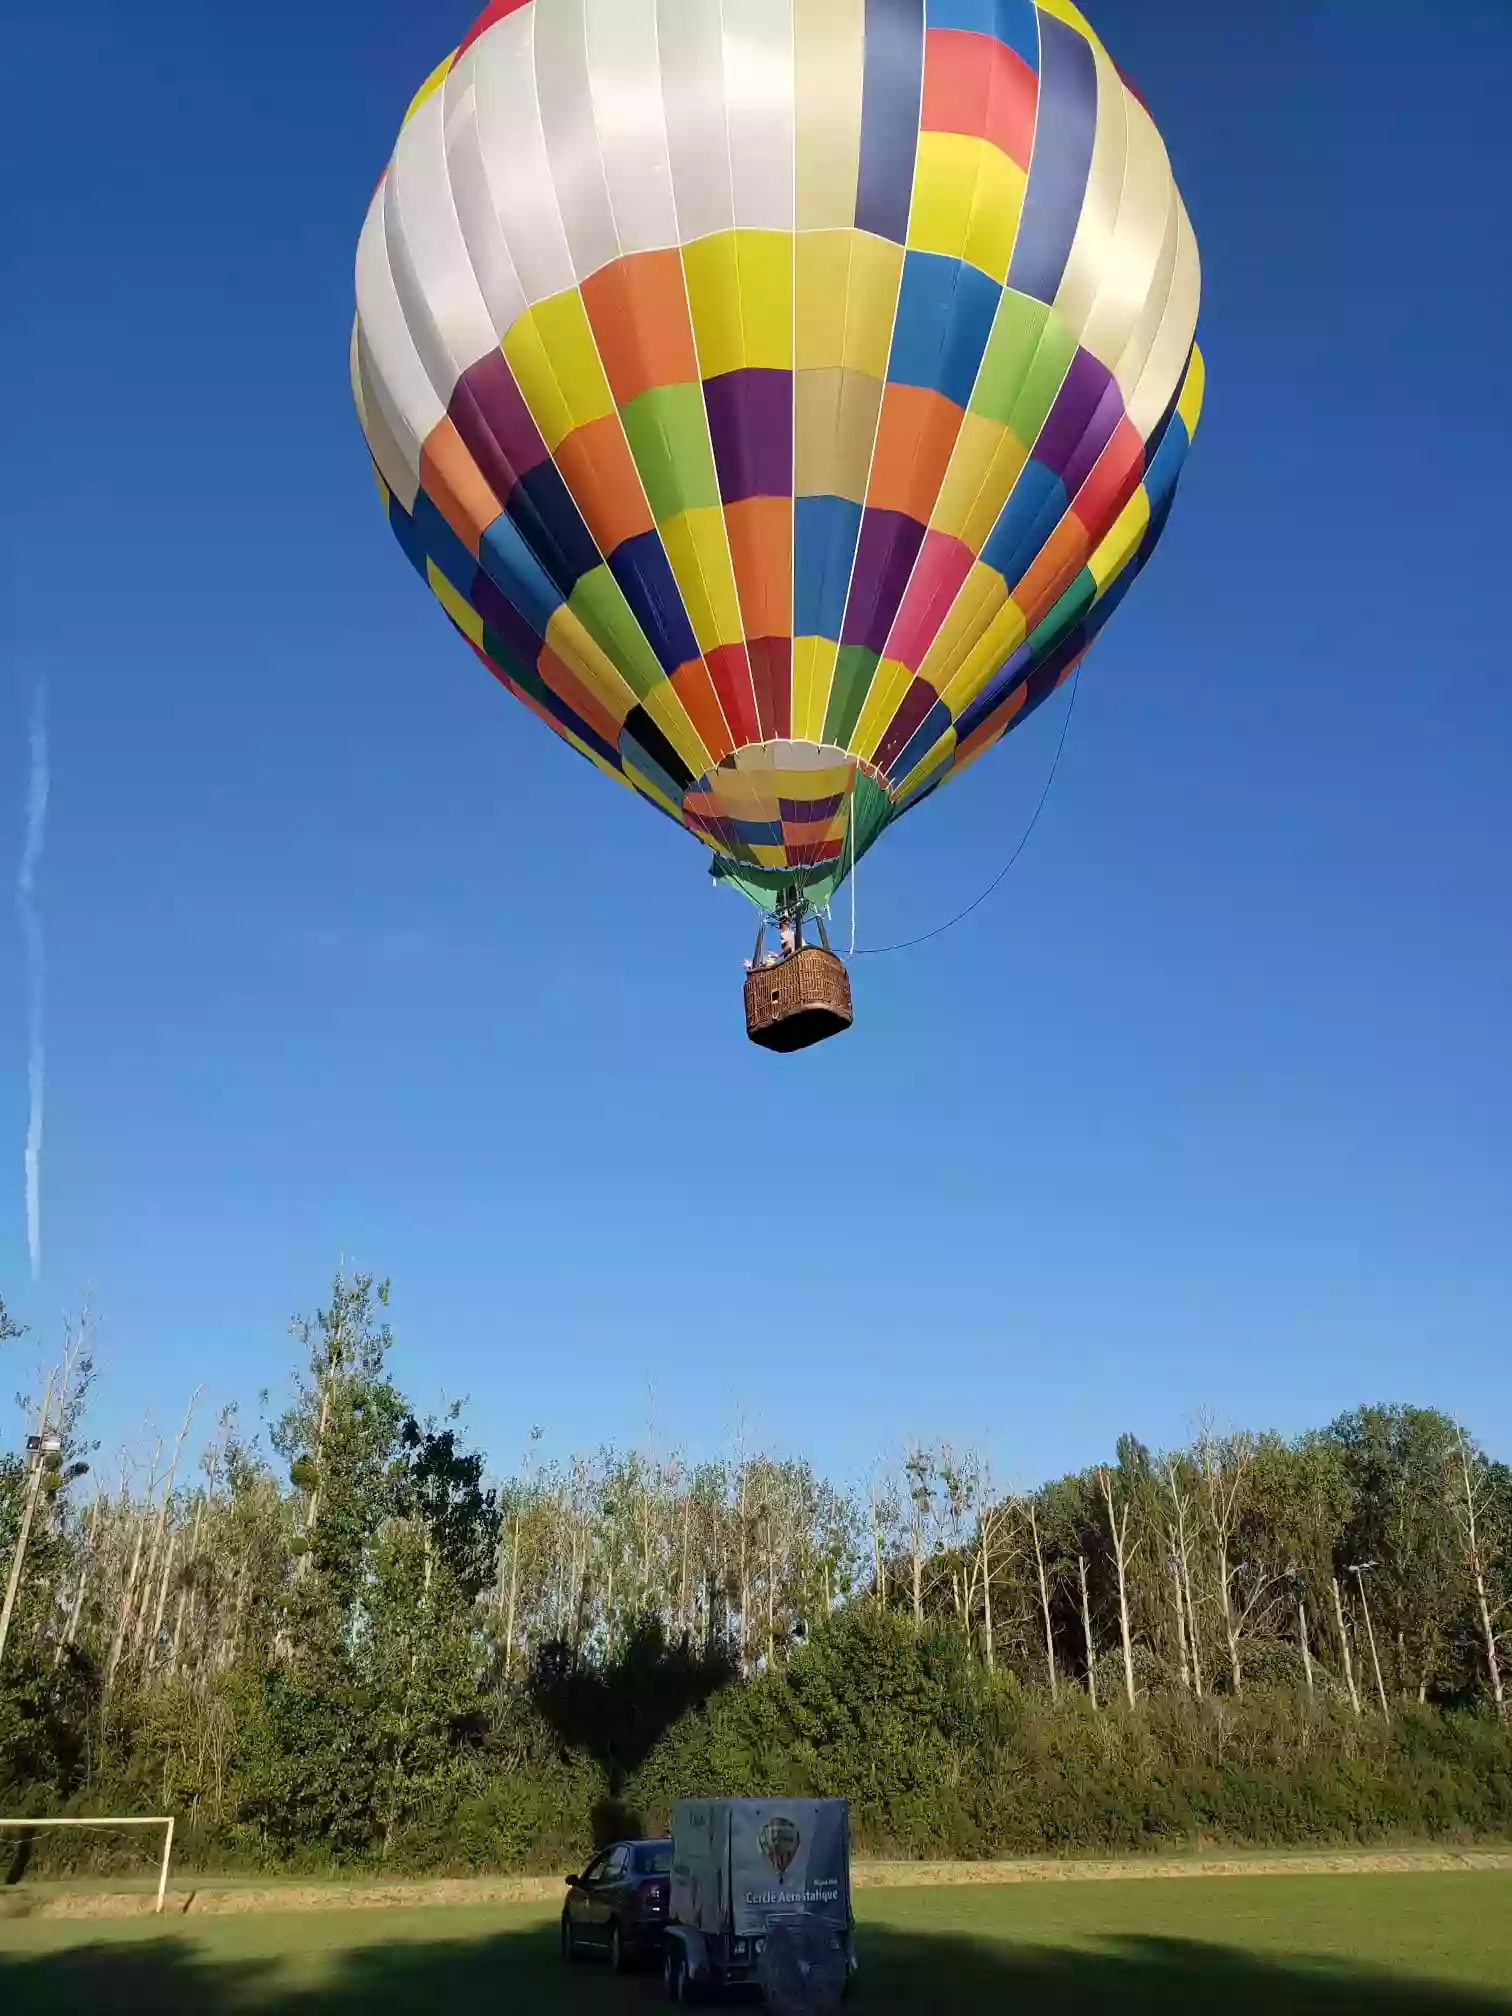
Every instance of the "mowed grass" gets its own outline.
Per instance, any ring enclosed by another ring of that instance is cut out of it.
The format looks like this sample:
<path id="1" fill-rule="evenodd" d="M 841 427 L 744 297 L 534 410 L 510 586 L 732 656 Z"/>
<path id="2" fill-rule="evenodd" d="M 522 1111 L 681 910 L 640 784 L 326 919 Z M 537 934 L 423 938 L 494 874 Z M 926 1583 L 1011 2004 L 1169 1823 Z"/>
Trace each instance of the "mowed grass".
<path id="1" fill-rule="evenodd" d="M 1093 2011 L 1315 2016 L 1512 2016 L 1512 1871 L 1435 1874 L 1196 1879 L 863 1892 L 857 1900 L 863 1970 L 853 2007 L 860 2012 L 1046 2010 L 1057 2016 Z M 482 2008 L 538 2016 L 645 2011 L 662 2003 L 657 1978 L 614 1979 L 596 1965 L 566 1969 L 556 1953 L 554 1916 L 537 1907 L 469 1907 L 126 1921 L 0 1921 L 0 2008 L 9 2016 L 97 2016 L 100 2011 L 283 2011 L 300 2016 Z"/>

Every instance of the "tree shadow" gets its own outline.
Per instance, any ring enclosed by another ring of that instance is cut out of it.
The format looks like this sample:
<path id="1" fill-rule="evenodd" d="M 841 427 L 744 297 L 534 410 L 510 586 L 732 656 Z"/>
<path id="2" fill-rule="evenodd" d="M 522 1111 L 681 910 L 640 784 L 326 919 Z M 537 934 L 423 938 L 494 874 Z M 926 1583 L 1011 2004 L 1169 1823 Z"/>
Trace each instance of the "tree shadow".
<path id="1" fill-rule="evenodd" d="M 7 1931 L 0 1923 L 0 2007 L 10 2016 L 83 2016 L 90 2010 L 124 2016 L 127 2012 L 162 2012 L 162 2016 L 189 2016 L 189 2012 L 278 2010 L 282 2007 L 272 1980 L 276 1963 L 262 1960 L 235 1966 L 216 1964 L 184 1937 L 169 1935 L 137 1940 L 97 1939 L 23 1955 L 6 1951 Z"/>
<path id="2" fill-rule="evenodd" d="M 181 1932 L 130 1942 L 106 1939 L 29 1956 L 0 1952 L 0 2006 L 11 2016 L 98 2016 L 100 2012 L 279 2012 L 279 2016 L 402 2016 L 478 2005 L 513 2016 L 621 2016 L 663 2005 L 661 1982 L 653 1973 L 618 1980 L 591 1963 L 568 1969 L 557 1954 L 553 1927 L 537 1925 L 463 1939 L 390 1941 L 358 1947 L 336 1959 L 324 1985 L 302 1991 L 280 1986 L 272 1959 L 216 1963 Z M 946 2015 L 1051 2008 L 1056 2016 L 1159 2011 L 1162 2016 L 1273 2016 L 1510 2016 L 1512 1996 L 1303 1954 L 1281 1959 L 1199 1941 L 1138 1936 L 1106 1940 L 1093 1947 L 1022 1946 L 866 1926 L 862 1932 L 862 1971 L 852 2005 L 859 2016 L 888 2016 L 904 2011 Z M 290 1918 L 289 1948 L 301 1944 Z"/>

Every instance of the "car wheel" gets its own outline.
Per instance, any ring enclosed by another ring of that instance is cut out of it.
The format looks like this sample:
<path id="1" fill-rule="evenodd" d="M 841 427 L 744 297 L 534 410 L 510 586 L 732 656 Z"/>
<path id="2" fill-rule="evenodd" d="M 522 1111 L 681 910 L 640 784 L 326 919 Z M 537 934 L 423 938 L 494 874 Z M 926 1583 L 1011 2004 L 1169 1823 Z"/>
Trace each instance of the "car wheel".
<path id="1" fill-rule="evenodd" d="M 623 1974 L 629 1971 L 629 1959 L 618 1922 L 610 1925 L 608 1948 L 608 1960 L 611 1971 L 617 1974 Z"/>
<path id="2" fill-rule="evenodd" d="M 569 1912 L 564 1911 L 561 1921 L 561 1952 L 563 1960 L 570 1964 L 576 1963 L 580 1956 L 579 1949 Z"/>

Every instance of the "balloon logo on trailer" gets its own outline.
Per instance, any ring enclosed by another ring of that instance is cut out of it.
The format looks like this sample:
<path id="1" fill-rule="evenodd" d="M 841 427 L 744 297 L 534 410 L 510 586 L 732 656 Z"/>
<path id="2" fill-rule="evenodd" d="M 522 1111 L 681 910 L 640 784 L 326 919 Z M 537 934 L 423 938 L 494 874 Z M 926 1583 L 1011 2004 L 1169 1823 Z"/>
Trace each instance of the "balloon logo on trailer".
<path id="1" fill-rule="evenodd" d="M 764 1822 L 758 1837 L 762 1853 L 777 1874 L 779 1885 L 785 1886 L 786 1877 L 798 1852 L 802 1839 L 799 1829 L 789 1818 L 779 1816 Z"/>

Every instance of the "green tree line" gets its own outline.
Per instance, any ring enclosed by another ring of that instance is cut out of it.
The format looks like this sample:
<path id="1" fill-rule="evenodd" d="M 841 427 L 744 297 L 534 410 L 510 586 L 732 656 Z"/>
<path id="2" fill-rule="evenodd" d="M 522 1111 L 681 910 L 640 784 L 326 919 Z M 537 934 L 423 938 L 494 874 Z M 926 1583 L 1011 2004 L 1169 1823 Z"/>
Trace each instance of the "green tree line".
<path id="1" fill-rule="evenodd" d="M 739 1446 L 717 1463 L 641 1448 L 545 1462 L 536 1430 L 503 1476 L 470 1443 L 460 1408 L 424 1416 L 394 1383 L 386 1283 L 338 1274 L 325 1307 L 293 1327 L 302 1354 L 287 1406 L 257 1435 L 228 1411 L 203 1435 L 193 1400 L 178 1434 L 109 1473 L 88 1434 L 93 1363 L 86 1323 L 26 1409 L 31 1443 L 0 1459 L 0 1566 L 10 1593 L 0 1652 L 0 1812 L 178 1813 L 188 1855 L 207 1865 L 377 1864 L 408 1869 L 557 1867 L 623 1824 L 660 1824 L 677 1795 L 819 1790 L 850 1796 L 863 1845 L 888 1852 L 943 1855 L 1121 1850 L 1168 1841 L 1296 1842 L 1512 1832 L 1512 1739 L 1503 1662 L 1512 1594 L 1512 1473 L 1441 1412 L 1368 1405 L 1297 1438 L 1201 1425 L 1187 1447 L 1160 1453 L 1125 1435 L 1110 1460 L 1025 1492 L 1002 1489 L 979 1454 L 916 1443 L 856 1485 L 827 1480 L 807 1461 Z M 86 1835 L 35 1851 L 53 1862 L 105 1852 Z"/>

